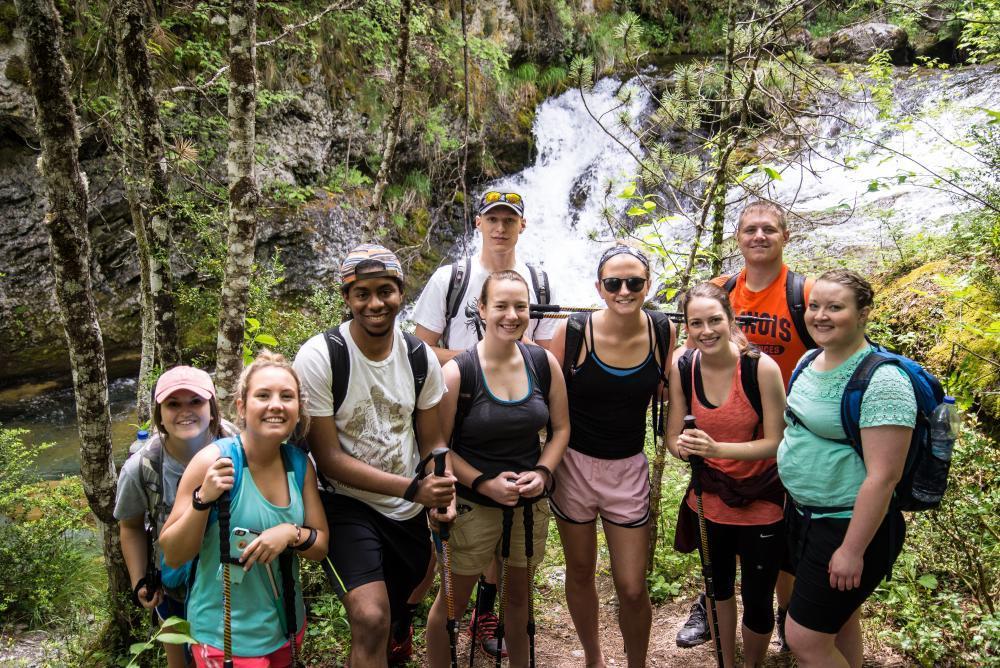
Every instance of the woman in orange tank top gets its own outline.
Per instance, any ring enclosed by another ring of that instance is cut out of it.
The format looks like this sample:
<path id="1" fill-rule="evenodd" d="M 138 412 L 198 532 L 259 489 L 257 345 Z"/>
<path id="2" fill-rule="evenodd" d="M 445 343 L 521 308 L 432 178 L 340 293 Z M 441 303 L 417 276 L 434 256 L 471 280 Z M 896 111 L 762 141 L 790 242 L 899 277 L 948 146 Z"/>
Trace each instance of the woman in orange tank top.
<path id="1" fill-rule="evenodd" d="M 690 289 L 683 301 L 686 329 L 695 349 L 671 369 L 667 444 L 673 454 L 686 461 L 691 454 L 705 458 L 701 477 L 709 549 L 714 569 L 719 631 L 725 667 L 734 666 L 736 621 L 735 583 L 737 555 L 741 566 L 742 630 L 744 666 L 762 664 L 774 625 L 772 596 L 784 547 L 782 512 L 784 493 L 777 476 L 775 456 L 784 428 L 783 412 L 785 403 L 784 382 L 775 361 L 751 347 L 739 329 L 726 291 L 709 282 Z M 694 513 L 695 500 L 690 489 L 682 507 L 682 516 Z M 690 406 L 682 388 L 681 368 L 690 376 Z M 684 416 L 693 414 L 698 428 L 684 430 Z"/>

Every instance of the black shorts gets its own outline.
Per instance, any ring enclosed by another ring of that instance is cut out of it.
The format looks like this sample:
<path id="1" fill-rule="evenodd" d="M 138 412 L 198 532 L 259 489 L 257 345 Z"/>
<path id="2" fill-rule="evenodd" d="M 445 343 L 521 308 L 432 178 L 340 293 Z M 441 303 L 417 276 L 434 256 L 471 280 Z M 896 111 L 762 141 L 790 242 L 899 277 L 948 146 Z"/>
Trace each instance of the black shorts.
<path id="1" fill-rule="evenodd" d="M 387 589 L 392 619 L 398 619 L 410 595 L 426 574 L 432 550 L 426 516 L 423 512 L 408 520 L 394 520 L 386 517 L 363 502 L 344 495 L 320 491 L 330 530 L 330 543 L 328 557 L 323 562 L 323 567 L 337 596 L 342 597 L 349 591 L 370 582 L 383 581 Z"/>
<path id="2" fill-rule="evenodd" d="M 883 580 L 891 574 L 892 567 L 902 548 L 905 536 L 905 522 L 899 510 L 889 511 L 862 556 L 864 562 L 860 586 L 843 592 L 830 586 L 828 566 L 833 554 L 843 542 L 850 520 L 839 518 L 810 518 L 790 504 L 785 514 L 788 525 L 788 543 L 796 578 L 788 611 L 789 615 L 799 624 L 814 631 L 835 635 Z"/>
<path id="3" fill-rule="evenodd" d="M 716 600 L 727 600 L 735 595 L 736 562 L 739 555 L 741 578 L 741 597 L 743 604 L 742 623 L 753 632 L 760 634 L 770 633 L 774 625 L 773 594 L 785 546 L 785 530 L 784 521 L 763 525 L 736 525 L 720 524 L 706 520 L 709 547 L 714 577 Z"/>

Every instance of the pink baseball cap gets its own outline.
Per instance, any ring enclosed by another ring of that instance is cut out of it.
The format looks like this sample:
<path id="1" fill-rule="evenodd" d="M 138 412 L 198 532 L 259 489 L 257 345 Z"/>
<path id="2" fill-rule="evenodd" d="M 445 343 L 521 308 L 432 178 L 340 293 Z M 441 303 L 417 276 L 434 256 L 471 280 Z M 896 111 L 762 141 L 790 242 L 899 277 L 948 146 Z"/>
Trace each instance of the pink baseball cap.
<path id="1" fill-rule="evenodd" d="M 209 374 L 203 370 L 188 366 L 177 366 L 163 373 L 157 381 L 154 394 L 155 402 L 159 404 L 172 393 L 178 390 L 188 390 L 207 400 L 216 396 L 215 386 Z"/>

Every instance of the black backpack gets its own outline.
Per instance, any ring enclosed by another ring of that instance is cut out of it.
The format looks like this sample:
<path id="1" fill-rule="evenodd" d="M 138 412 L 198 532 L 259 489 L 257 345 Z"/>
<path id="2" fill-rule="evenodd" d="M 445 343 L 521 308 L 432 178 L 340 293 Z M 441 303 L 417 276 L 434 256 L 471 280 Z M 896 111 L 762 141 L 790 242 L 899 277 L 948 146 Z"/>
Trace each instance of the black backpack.
<path id="1" fill-rule="evenodd" d="M 469 355 L 463 353 L 453 358 L 460 371 L 460 385 L 455 416 L 454 426 L 452 432 L 452 442 L 460 431 L 462 423 L 471 409 L 477 381 L 477 373 L 475 363 Z M 549 392 L 551 385 L 551 371 L 546 350 L 536 345 L 527 345 L 518 341 L 517 345 L 525 355 L 527 369 L 538 384 L 547 405 L 549 400 Z M 475 347 L 470 349 L 471 354 L 477 354 Z"/>
<path id="2" fill-rule="evenodd" d="M 471 272 L 471 257 L 466 257 L 464 261 L 451 263 L 451 272 L 445 302 L 446 306 L 445 313 L 446 324 L 439 340 L 446 343 L 452 320 L 459 315 L 459 311 L 462 306 L 461 300 L 467 290 Z M 543 270 L 529 263 L 527 265 L 533 290 L 537 304 L 548 305 L 551 300 L 551 295 L 547 273 Z"/>
<path id="3" fill-rule="evenodd" d="M 348 346 L 342 335 L 338 326 L 330 329 L 325 332 L 324 336 L 328 349 L 333 380 L 332 385 L 332 392 L 335 415 L 346 397 L 349 382 L 350 370 L 350 359 Z M 428 367 L 427 359 L 423 341 L 411 333 L 403 332 L 404 339 L 407 347 L 407 357 L 414 378 L 415 400 L 415 407 L 427 377 Z"/>
<path id="4" fill-rule="evenodd" d="M 740 360 L 741 386 L 748 400 L 758 417 L 758 422 L 763 421 L 763 411 L 758 378 L 759 357 L 742 354 Z M 692 364 L 694 368 L 696 382 L 700 380 L 700 357 L 695 356 L 696 350 L 692 348 L 687 348 L 678 360 L 677 364 L 683 393 L 687 403 L 687 410 L 690 415 L 691 411 L 693 392 L 697 389 L 692 387 Z"/>
<path id="5" fill-rule="evenodd" d="M 786 299 L 794 327 L 799 338 L 807 349 L 814 349 L 818 347 L 808 332 L 804 320 L 804 315 L 806 307 L 805 300 L 805 291 L 806 277 L 802 274 L 788 270 L 786 280 Z M 728 293 L 734 291 L 740 272 L 728 277 L 723 287 Z"/>

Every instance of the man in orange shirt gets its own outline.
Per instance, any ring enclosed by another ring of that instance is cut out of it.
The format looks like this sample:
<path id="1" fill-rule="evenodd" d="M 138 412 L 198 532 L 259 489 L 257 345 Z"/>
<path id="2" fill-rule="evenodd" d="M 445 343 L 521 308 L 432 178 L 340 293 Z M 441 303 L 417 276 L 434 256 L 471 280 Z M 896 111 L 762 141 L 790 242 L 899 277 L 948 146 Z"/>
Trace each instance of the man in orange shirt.
<path id="1" fill-rule="evenodd" d="M 805 328 L 804 315 L 813 281 L 788 269 L 783 260 L 783 249 L 789 238 L 785 213 L 781 207 L 769 201 L 756 201 L 747 205 L 741 213 L 736 232 L 738 245 L 745 262 L 745 268 L 736 275 L 715 277 L 712 282 L 729 291 L 732 305 L 737 315 L 750 315 L 759 318 L 742 328 L 748 339 L 778 363 L 786 386 L 798 361 L 807 350 L 817 347 Z M 705 601 L 703 593 L 692 607 L 688 620 L 676 636 L 677 646 L 692 647 L 711 640 L 705 608 Z M 788 650 L 784 635 L 784 621 L 794 578 L 783 565 L 776 588 L 778 602 L 777 633 L 782 652 Z"/>

